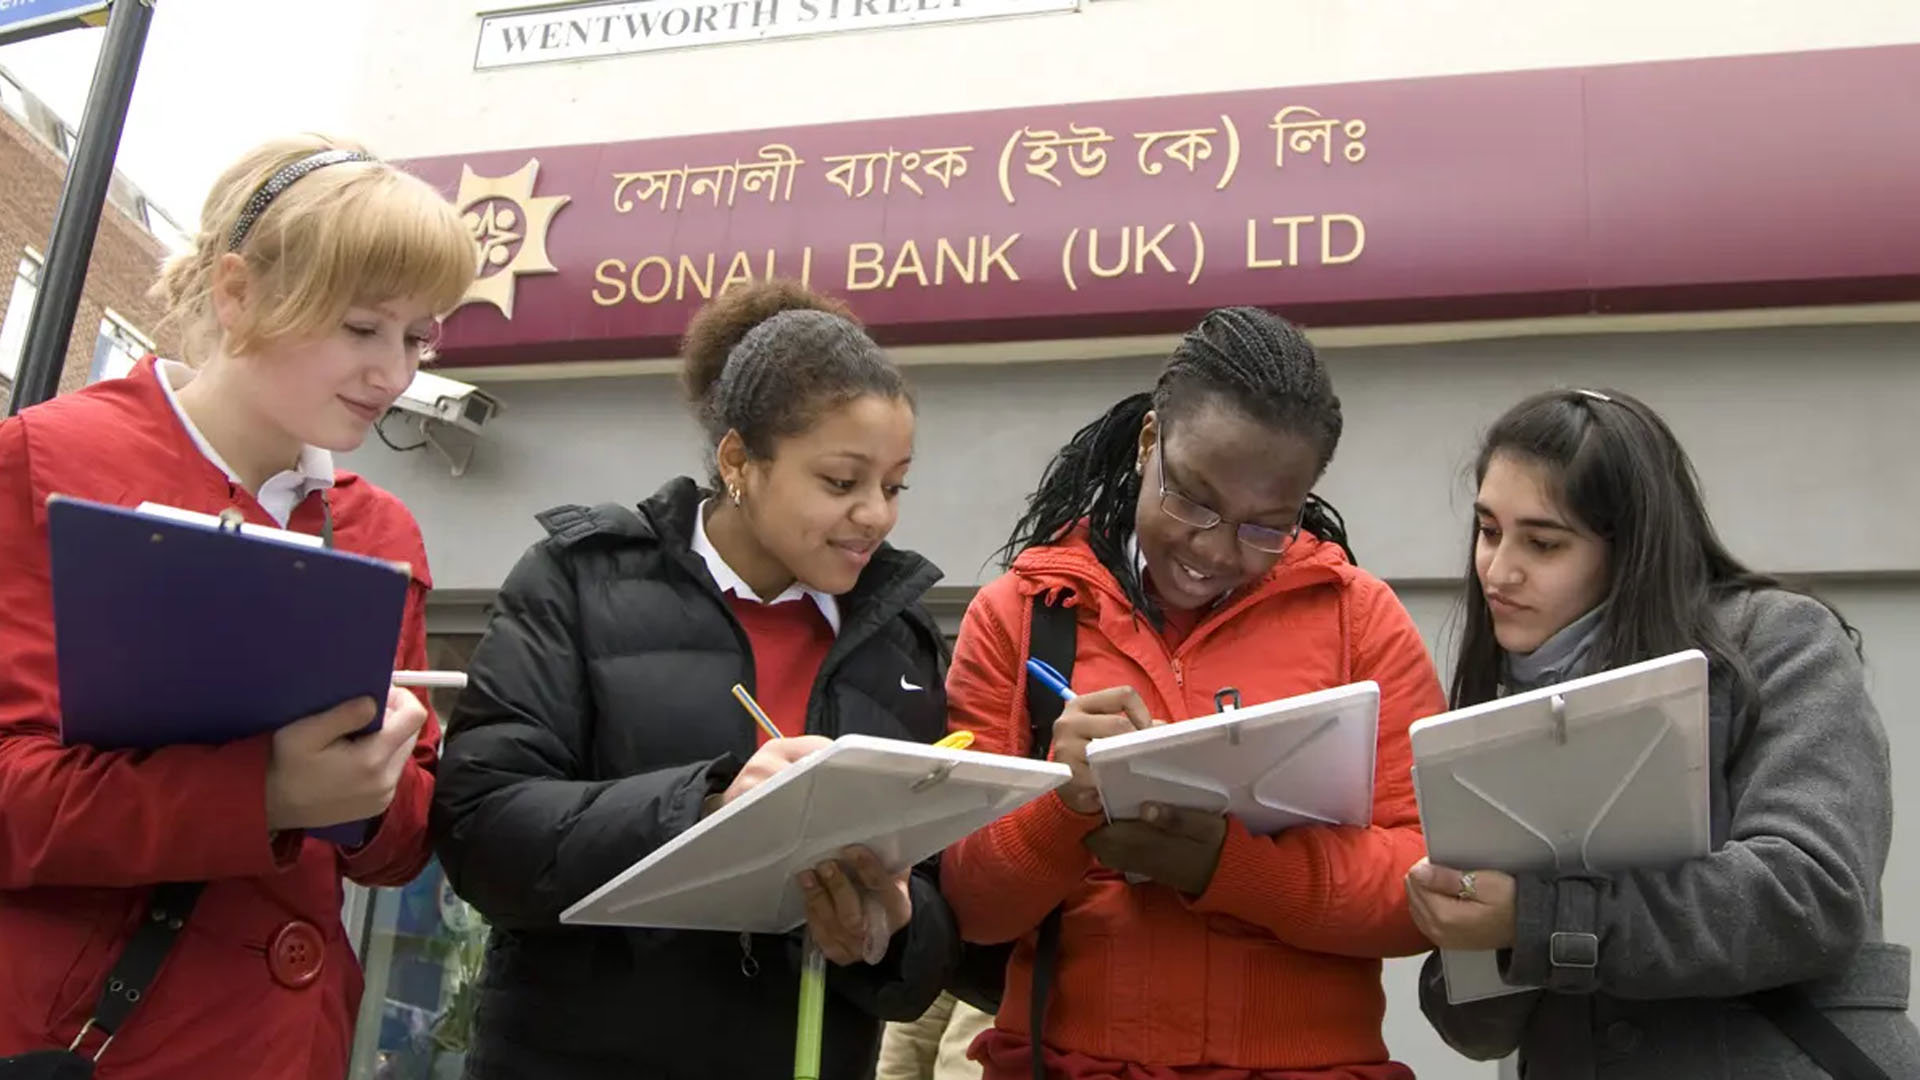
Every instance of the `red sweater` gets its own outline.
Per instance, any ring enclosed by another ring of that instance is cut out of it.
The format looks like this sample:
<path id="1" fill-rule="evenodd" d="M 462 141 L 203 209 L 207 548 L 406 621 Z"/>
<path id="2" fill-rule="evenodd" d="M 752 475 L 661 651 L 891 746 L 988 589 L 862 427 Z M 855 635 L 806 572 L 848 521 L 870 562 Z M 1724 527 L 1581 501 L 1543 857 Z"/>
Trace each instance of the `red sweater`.
<path id="1" fill-rule="evenodd" d="M 1210 612 L 1172 650 L 1130 607 L 1082 539 L 1024 553 L 1010 572 L 981 590 L 965 616 L 948 683 L 952 725 L 974 731 L 977 749 L 1025 756 L 1028 742 L 1023 669 L 1030 604 L 1036 594 L 1064 588 L 1074 592 L 1079 624 L 1073 684 L 1083 691 L 1130 683 L 1154 715 L 1175 721 L 1213 713 L 1212 692 L 1231 684 L 1253 703 L 1371 678 L 1382 687 L 1373 826 L 1369 828 L 1299 827 L 1270 838 L 1255 836 L 1232 820 L 1209 891 L 1192 899 L 1157 883 L 1134 886 L 1095 862 L 1081 841 L 1102 819 L 1073 812 L 1056 795 L 1043 798 L 955 845 L 944 856 L 943 885 L 966 940 L 985 943 L 1019 940 L 996 1029 L 979 1042 L 990 1080 L 1023 1076 L 1022 1066 L 1002 1056 L 1008 1038 L 1026 1039 L 1033 931 L 1051 907 L 1067 905 L 1044 1044 L 1081 1060 L 1148 1067 L 1084 1075 L 1209 1076 L 1224 1068 L 1256 1075 L 1324 1069 L 1327 1076 L 1364 1075 L 1387 1062 L 1380 958 L 1418 953 L 1427 947 L 1408 916 L 1402 876 L 1425 851 L 1411 779 L 1410 722 L 1443 710 L 1443 696 L 1426 649 L 1407 613 L 1384 583 L 1347 563 L 1337 547 L 1304 536 L 1267 578 Z"/>
<path id="2" fill-rule="evenodd" d="M 768 605 L 728 593 L 726 601 L 748 637 L 755 670 L 755 699 L 786 737 L 804 735 L 807 709 L 818 672 L 836 637 L 818 605 L 808 598 Z M 755 723 L 756 745 L 763 745 L 770 736 Z"/>

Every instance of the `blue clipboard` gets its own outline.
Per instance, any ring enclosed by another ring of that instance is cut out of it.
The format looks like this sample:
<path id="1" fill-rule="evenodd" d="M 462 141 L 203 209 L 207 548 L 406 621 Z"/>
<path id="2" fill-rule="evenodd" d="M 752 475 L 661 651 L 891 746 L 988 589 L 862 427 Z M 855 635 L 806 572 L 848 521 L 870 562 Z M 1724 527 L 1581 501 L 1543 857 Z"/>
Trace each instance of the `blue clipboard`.
<path id="1" fill-rule="evenodd" d="M 184 744 L 218 744 L 255 736 L 361 696 L 384 704 L 392 676 L 410 576 L 402 566 L 368 557 L 147 515 L 126 508 L 57 496 L 48 501 L 50 557 L 63 742 L 111 750 L 137 750 Z M 365 838 L 364 822 L 315 832 L 348 845 Z"/>

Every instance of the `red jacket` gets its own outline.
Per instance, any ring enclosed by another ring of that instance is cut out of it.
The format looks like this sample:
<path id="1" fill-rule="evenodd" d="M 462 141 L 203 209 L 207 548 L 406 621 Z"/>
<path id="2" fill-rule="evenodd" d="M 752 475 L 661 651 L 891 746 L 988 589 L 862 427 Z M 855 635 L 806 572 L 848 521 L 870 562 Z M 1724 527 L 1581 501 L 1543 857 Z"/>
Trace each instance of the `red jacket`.
<path id="1" fill-rule="evenodd" d="M 1033 932 L 1050 908 L 1065 902 L 1060 955 L 1043 1042 L 1055 1050 L 1167 1070 L 1212 1066 L 1261 1071 L 1326 1069 L 1386 1062 L 1380 959 L 1428 948 L 1409 919 L 1402 878 L 1424 850 L 1411 778 L 1410 722 L 1443 710 L 1443 696 L 1425 647 L 1405 609 L 1384 583 L 1347 563 L 1339 548 L 1304 534 L 1274 571 L 1203 618 L 1171 654 L 1161 636 L 1139 617 L 1082 539 L 1028 551 L 974 599 L 963 622 L 948 684 L 952 724 L 975 732 L 978 750 L 1025 755 L 1028 741 L 1024 681 L 1030 606 L 1037 594 L 1071 589 L 1077 612 L 1077 649 L 1072 681 L 1080 691 L 1132 684 L 1155 717 L 1176 721 L 1214 713 L 1214 691 L 1230 684 L 1250 704 L 1371 678 L 1382 688 L 1373 824 L 1370 828 L 1300 827 L 1263 839 L 1232 820 L 1209 891 L 1193 900 L 1156 883 L 1135 886 L 1096 863 L 1081 841 L 1102 822 L 1049 795 L 960 842 L 944 855 L 943 884 L 966 940 L 986 943 L 1024 939 L 1016 951 L 997 1024 L 1003 1032 L 1026 1036 Z"/>
<path id="2" fill-rule="evenodd" d="M 54 492 L 128 506 L 149 500 L 209 513 L 236 506 L 253 523 L 276 525 L 255 500 L 199 452 L 162 394 L 151 359 L 132 374 L 25 411 L 0 429 L 0 840 L 0 1055 L 69 1044 L 88 1019 L 106 973 L 143 909 L 149 884 L 172 880 L 210 881 L 155 983 L 100 1061 L 101 1080 L 179 1080 L 245 1076 L 253 1080 L 340 1080 L 345 1071 L 362 976 L 341 925 L 342 875 L 367 885 L 399 885 L 414 877 L 428 858 L 425 830 L 439 730 L 431 717 L 378 833 L 353 855 L 294 832 L 270 843 L 263 795 L 269 744 L 265 736 L 216 747 L 174 747 L 136 754 L 61 746 L 44 500 Z M 401 668 L 425 667 L 424 600 L 430 586 L 418 526 L 398 499 L 344 472 L 330 494 L 338 548 L 410 563 L 414 572 L 396 664 Z M 289 522 L 296 531 L 320 532 L 321 499 L 310 495 Z"/>

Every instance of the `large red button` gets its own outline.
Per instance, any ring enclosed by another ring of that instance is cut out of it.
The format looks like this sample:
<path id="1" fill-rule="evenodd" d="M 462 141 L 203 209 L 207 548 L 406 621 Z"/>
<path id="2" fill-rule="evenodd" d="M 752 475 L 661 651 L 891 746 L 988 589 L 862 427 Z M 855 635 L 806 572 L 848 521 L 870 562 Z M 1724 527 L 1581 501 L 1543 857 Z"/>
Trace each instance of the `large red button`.
<path id="1" fill-rule="evenodd" d="M 302 989 L 312 984 L 322 972 L 325 958 L 324 941 L 320 931 L 308 922 L 296 920 L 285 924 L 276 932 L 267 949 L 267 958 L 270 974 L 277 983 L 290 989 Z"/>

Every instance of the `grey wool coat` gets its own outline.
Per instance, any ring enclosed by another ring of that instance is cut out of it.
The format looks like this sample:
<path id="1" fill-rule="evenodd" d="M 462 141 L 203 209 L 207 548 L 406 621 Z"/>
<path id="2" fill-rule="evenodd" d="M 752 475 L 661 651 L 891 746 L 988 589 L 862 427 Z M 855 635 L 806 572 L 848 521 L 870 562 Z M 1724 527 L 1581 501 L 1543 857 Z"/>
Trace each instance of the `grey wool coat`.
<path id="1" fill-rule="evenodd" d="M 1757 679 L 1758 709 L 1734 716 L 1730 680 L 1716 669 L 1710 691 L 1714 852 L 1677 867 L 1584 878 L 1520 877 L 1514 947 L 1504 960 L 1510 982 L 1550 988 L 1457 1006 L 1448 1004 L 1437 954 L 1428 958 L 1421 979 L 1421 1007 L 1443 1038 L 1467 1057 L 1492 1060 L 1519 1050 L 1524 1080 L 1826 1080 L 1827 1075 L 1741 997 L 1786 984 L 1804 984 L 1813 1002 L 1895 1080 L 1920 1079 L 1920 1035 L 1907 1015 L 1910 952 L 1882 940 L 1882 875 L 1893 832 L 1887 736 L 1865 688 L 1863 668 L 1838 619 L 1816 600 L 1770 588 L 1724 600 L 1719 614 Z M 1597 965 L 1577 968 L 1566 962 L 1594 960 L 1567 947 L 1554 964 L 1554 934 L 1597 937 Z"/>

